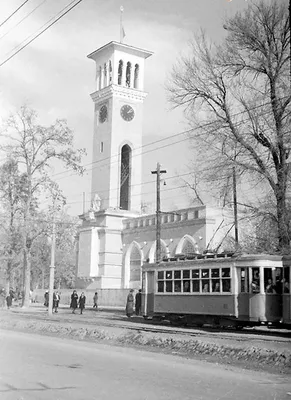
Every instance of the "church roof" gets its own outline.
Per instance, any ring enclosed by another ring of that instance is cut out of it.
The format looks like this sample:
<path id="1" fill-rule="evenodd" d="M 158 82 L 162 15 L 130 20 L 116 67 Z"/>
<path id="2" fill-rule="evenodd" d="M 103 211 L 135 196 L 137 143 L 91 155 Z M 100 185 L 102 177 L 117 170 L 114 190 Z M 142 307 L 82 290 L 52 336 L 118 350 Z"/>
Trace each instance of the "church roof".
<path id="1" fill-rule="evenodd" d="M 117 50 L 121 51 L 137 56 L 142 57 L 145 59 L 149 57 L 153 54 L 153 52 L 142 49 L 122 43 L 113 41 L 111 41 L 88 55 L 87 57 L 92 59 L 96 59 L 96 56 L 105 51 L 109 49 L 107 48 L 113 47 L 113 50 Z"/>

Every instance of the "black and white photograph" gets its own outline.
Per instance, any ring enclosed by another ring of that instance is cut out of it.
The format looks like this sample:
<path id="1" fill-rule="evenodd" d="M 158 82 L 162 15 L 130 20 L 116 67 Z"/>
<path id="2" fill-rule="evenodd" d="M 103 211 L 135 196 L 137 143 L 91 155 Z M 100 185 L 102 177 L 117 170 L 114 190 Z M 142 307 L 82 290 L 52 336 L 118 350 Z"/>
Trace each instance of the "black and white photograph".
<path id="1" fill-rule="evenodd" d="M 291 0 L 0 0 L 0 400 L 233 400 L 291 400 L 291 51 L 290 28 Z"/>

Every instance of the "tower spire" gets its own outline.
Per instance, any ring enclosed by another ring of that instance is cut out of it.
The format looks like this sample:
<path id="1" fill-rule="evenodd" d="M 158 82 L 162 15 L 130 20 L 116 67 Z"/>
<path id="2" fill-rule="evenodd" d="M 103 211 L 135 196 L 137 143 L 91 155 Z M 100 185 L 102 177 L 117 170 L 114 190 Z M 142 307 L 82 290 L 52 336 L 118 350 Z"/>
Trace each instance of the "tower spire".
<path id="1" fill-rule="evenodd" d="M 125 31 L 123 25 L 123 13 L 124 9 L 123 6 L 120 6 L 120 43 L 123 43 L 124 37 L 126 36 Z"/>

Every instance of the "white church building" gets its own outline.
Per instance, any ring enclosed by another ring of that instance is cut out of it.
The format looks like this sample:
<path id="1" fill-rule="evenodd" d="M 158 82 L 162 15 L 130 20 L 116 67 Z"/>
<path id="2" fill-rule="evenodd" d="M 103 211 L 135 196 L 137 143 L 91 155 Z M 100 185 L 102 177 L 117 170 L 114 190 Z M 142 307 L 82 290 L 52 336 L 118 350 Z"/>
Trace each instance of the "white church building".
<path id="1" fill-rule="evenodd" d="M 96 63 L 96 87 L 91 96 L 94 103 L 94 114 L 92 188 L 91 208 L 80 217 L 82 221 L 78 234 L 77 261 L 77 279 L 76 286 L 88 289 L 108 289 L 141 288 L 141 265 L 146 262 L 154 262 L 156 251 L 156 214 L 149 215 L 142 213 L 141 203 L 142 179 L 142 157 L 141 153 L 143 130 L 143 104 L 147 94 L 144 89 L 144 73 L 146 66 L 146 61 L 153 53 L 148 51 L 117 42 L 110 42 L 87 56 Z M 161 214 L 161 256 L 166 258 L 173 257 L 178 254 L 201 253 L 207 248 L 215 248 L 220 242 L 229 228 L 230 218 L 219 208 L 210 208 L 204 205 Z"/>

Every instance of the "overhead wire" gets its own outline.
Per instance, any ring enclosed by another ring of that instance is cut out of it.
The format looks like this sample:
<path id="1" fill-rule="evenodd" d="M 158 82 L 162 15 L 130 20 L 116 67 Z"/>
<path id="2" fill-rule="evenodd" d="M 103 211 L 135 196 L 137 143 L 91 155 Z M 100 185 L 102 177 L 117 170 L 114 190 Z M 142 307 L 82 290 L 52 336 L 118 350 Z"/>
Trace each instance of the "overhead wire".
<path id="1" fill-rule="evenodd" d="M 25 0 L 16 10 L 3 21 L 0 25 L 0 27 L 1 27 L 19 11 L 29 0 Z"/>
<path id="2" fill-rule="evenodd" d="M 0 35 L 0 40 L 2 39 L 14 29 L 19 25 L 32 14 L 41 6 L 48 0 L 44 0 L 39 4 L 30 12 L 23 17 L 19 22 L 9 29 L 6 33 L 1 36 Z"/>
<path id="3" fill-rule="evenodd" d="M 136 151 L 161 142 L 167 140 L 180 136 L 189 134 L 194 131 L 200 130 L 202 128 L 206 128 L 212 125 L 216 124 L 216 121 L 211 121 L 201 125 L 197 128 L 193 128 L 171 135 L 167 135 L 167 137 L 163 138 L 157 140 L 138 147 L 134 149 L 136 153 Z M 132 157 L 140 156 L 145 154 L 178 144 L 184 141 L 194 139 L 190 136 L 188 136 L 181 140 L 171 143 L 142 152 L 133 154 Z M 110 162 L 102 165 L 102 167 L 115 164 L 118 160 L 111 161 L 121 155 L 117 152 L 116 154 L 100 159 L 84 165 L 85 167 L 102 163 L 104 161 L 110 160 Z M 53 177 L 60 175 L 66 174 L 75 170 L 71 169 L 67 169 L 69 170 L 59 172 L 51 175 Z M 249 109 L 254 110 L 258 108 L 263 107 L 270 104 L 270 101 L 256 106 Z M 233 125 L 238 126 L 249 120 L 250 119 L 246 118 Z M 246 110 L 233 114 L 233 118 L 238 116 L 246 113 Z M 199 138 L 212 147 L 214 147 L 214 145 L 206 141 L 206 139 L 202 137 Z M 67 176 L 60 178 L 56 178 L 59 180 L 72 176 L 77 175 L 75 171 L 74 173 Z M 86 170 L 86 172 L 92 171 L 95 167 Z M 268 110 L 265 114 L 269 114 Z M 218 130 L 215 127 L 214 131 Z M 283 99 L 288 96 L 286 96 L 281 99 Z M 215 149 L 219 150 L 218 148 Z"/>
<path id="4" fill-rule="evenodd" d="M 13 49 L 12 48 L 12 52 L 20 46 L 22 46 L 17 50 L 10 56 L 0 63 L 0 67 L 4 65 L 21 51 L 24 49 L 41 35 L 45 32 L 53 25 L 66 15 L 69 12 L 73 9 L 80 3 L 84 0 L 73 0 L 58 13 L 58 16 L 55 16 L 52 18 L 41 27 L 41 31 L 37 34 L 34 37 L 33 34 L 29 36 L 17 46 Z M 50 21 L 52 21 L 47 27 L 43 29 L 43 27 L 47 25 Z M 24 44 L 23 43 L 27 40 L 29 40 L 28 42 Z M 65 9 L 69 7 L 71 7 L 67 10 Z M 30 40 L 29 39 L 32 35 L 33 36 Z"/>

